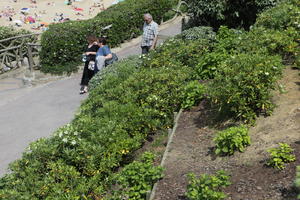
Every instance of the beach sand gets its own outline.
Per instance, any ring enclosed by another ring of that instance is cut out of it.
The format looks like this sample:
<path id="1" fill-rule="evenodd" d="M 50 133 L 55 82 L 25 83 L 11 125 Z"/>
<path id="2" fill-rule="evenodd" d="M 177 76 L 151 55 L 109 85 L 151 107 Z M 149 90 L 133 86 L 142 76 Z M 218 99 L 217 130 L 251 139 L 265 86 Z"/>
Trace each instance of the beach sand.
<path id="1" fill-rule="evenodd" d="M 115 0 L 72 0 L 72 5 L 66 5 L 65 0 L 36 0 L 36 3 L 32 3 L 32 0 L 0 0 L 0 26 L 7 26 L 11 25 L 19 29 L 25 29 L 37 32 L 40 32 L 44 30 L 44 28 L 34 29 L 42 24 L 48 25 L 46 24 L 57 23 L 61 19 L 80 20 L 87 19 L 91 18 L 95 16 L 100 12 L 112 5 Z M 20 10 L 24 8 L 29 8 L 29 10 L 25 10 L 23 15 Z M 35 23 L 30 23 L 28 22 L 34 18 Z M 16 26 L 16 23 L 22 24 L 20 27 Z M 11 13 L 11 21 L 8 19 Z M 100 5 L 98 7 L 93 5 Z"/>

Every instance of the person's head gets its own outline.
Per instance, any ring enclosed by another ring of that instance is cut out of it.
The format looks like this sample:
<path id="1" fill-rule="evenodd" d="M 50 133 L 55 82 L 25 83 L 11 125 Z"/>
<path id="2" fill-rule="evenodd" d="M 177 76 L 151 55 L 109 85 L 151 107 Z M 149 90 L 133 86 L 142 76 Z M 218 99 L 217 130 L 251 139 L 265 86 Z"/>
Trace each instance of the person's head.
<path id="1" fill-rule="evenodd" d="M 99 46 L 102 46 L 107 44 L 107 41 L 105 37 L 99 37 L 98 42 Z"/>
<path id="2" fill-rule="evenodd" d="M 91 44 L 98 41 L 97 37 L 95 36 L 91 36 L 93 35 L 87 37 L 87 39 L 88 43 Z"/>
<path id="3" fill-rule="evenodd" d="M 150 24 L 151 23 L 153 19 L 151 14 L 147 13 L 145 15 L 144 13 L 143 19 L 144 17 L 144 21 L 148 24 Z"/>

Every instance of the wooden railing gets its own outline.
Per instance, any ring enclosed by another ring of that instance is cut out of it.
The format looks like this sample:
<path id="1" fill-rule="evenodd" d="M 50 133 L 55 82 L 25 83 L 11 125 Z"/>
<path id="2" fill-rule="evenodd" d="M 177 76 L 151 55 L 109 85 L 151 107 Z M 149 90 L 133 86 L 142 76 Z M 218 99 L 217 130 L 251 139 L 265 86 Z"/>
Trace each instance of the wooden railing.
<path id="1" fill-rule="evenodd" d="M 37 54 L 38 41 L 39 37 L 40 34 L 27 34 L 0 40 L 0 74 L 10 70 L 24 66 L 24 58 L 27 57 L 29 65 L 29 69 L 33 68 L 35 64 L 33 57 Z"/>

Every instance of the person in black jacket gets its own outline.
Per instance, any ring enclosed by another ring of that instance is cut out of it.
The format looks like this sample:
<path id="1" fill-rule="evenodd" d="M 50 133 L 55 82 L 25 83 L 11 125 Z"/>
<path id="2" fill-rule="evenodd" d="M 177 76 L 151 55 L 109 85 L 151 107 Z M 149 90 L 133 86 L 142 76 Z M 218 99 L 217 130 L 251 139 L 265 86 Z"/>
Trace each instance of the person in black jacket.
<path id="1" fill-rule="evenodd" d="M 97 37 L 93 36 L 89 36 L 87 37 L 88 45 L 84 54 L 86 58 L 86 59 L 84 68 L 81 81 L 81 85 L 80 94 L 84 94 L 84 93 L 88 92 L 88 84 L 90 80 L 94 75 L 94 70 L 93 65 L 95 65 L 95 62 L 96 54 L 99 48 L 98 44 L 98 40 Z"/>

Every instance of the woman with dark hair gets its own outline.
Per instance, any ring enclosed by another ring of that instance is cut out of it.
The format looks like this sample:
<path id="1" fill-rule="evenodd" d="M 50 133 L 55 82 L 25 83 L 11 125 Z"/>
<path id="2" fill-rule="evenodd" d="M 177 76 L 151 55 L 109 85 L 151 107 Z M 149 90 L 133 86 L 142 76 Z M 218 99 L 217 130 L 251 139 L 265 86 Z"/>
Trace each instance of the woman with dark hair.
<path id="1" fill-rule="evenodd" d="M 105 61 L 113 58 L 110 48 L 107 45 L 107 43 L 106 38 L 102 37 L 100 37 L 98 41 L 98 44 L 99 48 L 96 55 L 96 62 L 95 73 L 96 73 L 102 69 L 105 65 Z"/>
<path id="2" fill-rule="evenodd" d="M 99 48 L 98 44 L 98 40 L 97 37 L 93 36 L 89 36 L 87 37 L 88 45 L 84 54 L 86 58 L 85 60 L 85 64 L 83 72 L 81 81 L 81 85 L 80 94 L 83 94 L 87 92 L 88 90 L 88 84 L 90 80 L 93 76 L 95 72 L 94 71 L 95 62 L 96 54 Z"/>

